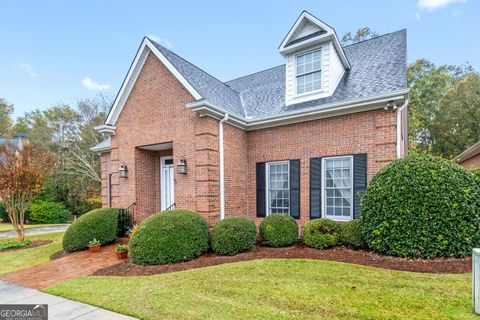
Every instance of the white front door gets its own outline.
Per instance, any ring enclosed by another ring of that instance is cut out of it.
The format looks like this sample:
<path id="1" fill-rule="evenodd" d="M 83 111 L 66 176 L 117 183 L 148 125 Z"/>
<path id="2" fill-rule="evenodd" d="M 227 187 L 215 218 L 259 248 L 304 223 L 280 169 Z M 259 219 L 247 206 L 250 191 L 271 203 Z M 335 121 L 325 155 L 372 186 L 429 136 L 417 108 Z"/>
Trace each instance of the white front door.
<path id="1" fill-rule="evenodd" d="M 161 183 L 160 187 L 161 207 L 161 211 L 171 208 L 174 203 L 174 173 L 173 156 L 167 156 L 165 157 L 161 157 L 160 162 L 161 160 L 160 169 L 160 179 Z"/>

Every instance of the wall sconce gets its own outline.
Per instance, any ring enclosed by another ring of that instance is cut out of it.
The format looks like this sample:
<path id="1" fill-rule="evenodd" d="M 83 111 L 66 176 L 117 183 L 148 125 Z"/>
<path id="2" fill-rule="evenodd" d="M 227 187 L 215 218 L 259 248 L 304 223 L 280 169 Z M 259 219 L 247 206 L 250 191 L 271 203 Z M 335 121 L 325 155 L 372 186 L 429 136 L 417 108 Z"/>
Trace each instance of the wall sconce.
<path id="1" fill-rule="evenodd" d="M 118 170 L 119 178 L 127 178 L 128 176 L 128 169 L 126 165 L 121 165 Z"/>
<path id="2" fill-rule="evenodd" d="M 177 172 L 180 174 L 186 174 L 187 172 L 187 163 L 185 159 L 181 159 L 177 165 Z"/>

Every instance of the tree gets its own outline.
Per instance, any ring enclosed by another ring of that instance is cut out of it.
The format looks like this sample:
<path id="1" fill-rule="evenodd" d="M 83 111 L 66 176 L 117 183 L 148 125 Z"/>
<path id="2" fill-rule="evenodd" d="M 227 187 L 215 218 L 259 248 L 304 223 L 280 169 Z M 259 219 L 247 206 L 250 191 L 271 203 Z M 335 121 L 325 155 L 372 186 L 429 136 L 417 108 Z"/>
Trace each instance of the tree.
<path id="1" fill-rule="evenodd" d="M 21 150 L 17 149 L 16 146 L 10 143 L 5 143 L 0 145 L 0 197 L 7 212 L 10 220 L 17 234 L 18 242 L 23 242 L 25 237 L 24 226 L 25 213 L 34 197 L 39 194 L 42 186 L 48 174 L 51 163 L 51 157 L 49 153 L 40 149 L 36 149 L 30 144 L 25 145 Z"/>
<path id="2" fill-rule="evenodd" d="M 448 101 L 444 99 L 447 92 L 450 92 L 450 96 L 454 97 L 458 88 L 456 84 L 467 75 L 474 73 L 470 66 L 460 66 L 444 65 L 438 67 L 426 59 L 420 59 L 409 65 L 407 78 L 410 89 L 409 120 L 409 136 L 411 148 L 414 151 L 427 152 L 448 157 L 454 156 L 459 148 L 452 148 L 452 143 L 446 143 L 446 139 L 455 139 L 458 131 L 453 131 L 447 127 L 453 124 L 445 116 L 452 107 L 452 99 Z M 457 116 L 458 121 L 468 121 L 468 107 L 464 104 L 459 106 L 457 102 L 458 110 L 453 110 Z M 450 137 L 446 136 L 449 130 Z M 463 147 L 464 143 L 458 146 Z"/>
<path id="3" fill-rule="evenodd" d="M 435 148 L 440 153 L 447 156 L 453 156 L 457 155 L 480 140 L 480 75 L 476 73 L 471 73 L 464 76 L 446 91 L 441 99 L 437 123 L 433 124 L 433 129 L 437 137 Z"/>
<path id="4" fill-rule="evenodd" d="M 0 137 L 3 136 L 7 136 L 10 132 L 12 126 L 13 120 L 12 122 L 11 114 L 13 113 L 14 109 L 13 105 L 8 103 L 7 101 L 1 98 L 0 99 Z"/>
<path id="5" fill-rule="evenodd" d="M 358 28 L 354 36 L 353 37 L 351 32 L 346 33 L 342 38 L 341 41 L 342 45 L 349 45 L 355 43 L 373 38 L 378 36 L 378 35 L 375 31 L 371 31 L 369 27 Z"/>

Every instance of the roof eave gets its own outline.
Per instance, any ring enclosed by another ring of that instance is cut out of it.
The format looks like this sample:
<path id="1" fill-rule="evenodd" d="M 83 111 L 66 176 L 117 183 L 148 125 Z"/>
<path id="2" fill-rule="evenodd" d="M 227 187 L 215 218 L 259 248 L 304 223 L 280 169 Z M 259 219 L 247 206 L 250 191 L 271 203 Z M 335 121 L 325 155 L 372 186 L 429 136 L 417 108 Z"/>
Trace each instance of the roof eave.
<path id="1" fill-rule="evenodd" d="M 308 121 L 340 115 L 365 111 L 381 108 L 384 108 L 386 103 L 390 101 L 399 102 L 404 102 L 406 93 L 408 95 L 408 89 L 397 91 L 370 97 L 317 106 L 306 109 L 291 112 L 279 115 L 266 117 L 257 119 L 249 119 L 229 114 L 229 119 L 227 122 L 244 130 L 249 131 L 278 126 Z M 198 101 L 186 105 L 186 107 L 200 114 L 200 116 L 209 116 L 220 120 L 227 111 L 206 101 Z"/>
<path id="2" fill-rule="evenodd" d="M 478 142 L 473 145 L 455 157 L 454 160 L 455 161 L 459 163 L 463 162 L 479 154 L 480 152 L 480 142 Z"/>

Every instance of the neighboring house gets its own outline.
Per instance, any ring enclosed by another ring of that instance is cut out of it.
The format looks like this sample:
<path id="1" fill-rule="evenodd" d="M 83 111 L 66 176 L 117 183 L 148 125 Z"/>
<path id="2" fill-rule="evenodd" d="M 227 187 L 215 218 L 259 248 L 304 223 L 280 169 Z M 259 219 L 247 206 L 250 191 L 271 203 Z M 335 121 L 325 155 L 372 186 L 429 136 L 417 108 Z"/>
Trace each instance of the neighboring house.
<path id="1" fill-rule="evenodd" d="M 471 169 L 480 168 L 480 142 L 478 142 L 473 145 L 454 158 L 454 160 L 462 166 L 467 169 Z"/>
<path id="2" fill-rule="evenodd" d="M 17 150 L 21 150 L 26 143 L 27 145 L 28 141 L 29 141 L 27 136 L 23 133 L 17 133 L 15 137 L 12 138 L 0 137 L 0 144 L 7 143 L 13 144 L 17 149 Z"/>
<path id="3" fill-rule="evenodd" d="M 364 191 L 367 183 L 381 167 L 407 152 L 407 46 L 405 29 L 347 46 L 342 47 L 334 29 L 307 12 L 302 13 L 277 49 L 285 59 L 285 64 L 229 81 L 223 82 L 150 39 L 144 38 L 104 124 L 96 129 L 109 135 L 108 139 L 92 149 L 101 154 L 103 206 L 127 207 L 135 203 L 135 220 L 141 220 L 154 213 L 175 206 L 199 212 L 211 225 L 222 218 L 240 215 L 248 217 L 259 223 L 263 217 L 272 213 L 287 213 L 296 218 L 302 227 L 309 219 L 324 217 L 344 221 L 358 217 L 360 213 L 360 196 Z M 249 63 L 247 59 L 228 63 Z"/>

